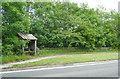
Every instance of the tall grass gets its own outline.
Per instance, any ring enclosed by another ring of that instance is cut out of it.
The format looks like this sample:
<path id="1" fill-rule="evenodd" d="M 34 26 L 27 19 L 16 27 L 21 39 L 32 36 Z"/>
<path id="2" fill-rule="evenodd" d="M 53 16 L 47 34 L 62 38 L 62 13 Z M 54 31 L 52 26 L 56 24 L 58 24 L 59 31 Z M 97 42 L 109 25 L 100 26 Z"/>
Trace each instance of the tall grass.
<path id="1" fill-rule="evenodd" d="M 11 62 L 24 61 L 30 59 L 31 59 L 35 58 L 33 56 L 25 55 L 19 55 L 21 56 L 14 55 L 10 55 L 12 56 L 2 56 L 2 63 L 7 63 Z"/>
<path id="2" fill-rule="evenodd" d="M 80 49 L 73 50 L 59 49 L 49 49 L 45 50 L 40 50 L 40 54 L 39 55 L 43 56 L 56 55 L 69 54 L 81 54 L 94 53 L 111 53 L 118 52 L 118 50 L 116 49 L 102 50 L 94 50 Z"/>

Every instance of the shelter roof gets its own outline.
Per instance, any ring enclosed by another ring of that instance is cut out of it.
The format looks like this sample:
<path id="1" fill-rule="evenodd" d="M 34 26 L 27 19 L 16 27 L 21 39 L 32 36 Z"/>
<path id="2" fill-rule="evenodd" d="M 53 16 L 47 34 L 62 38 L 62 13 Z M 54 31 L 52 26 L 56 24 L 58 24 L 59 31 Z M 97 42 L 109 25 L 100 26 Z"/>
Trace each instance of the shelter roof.
<path id="1" fill-rule="evenodd" d="M 27 34 L 19 33 L 18 34 L 22 39 L 27 40 L 28 39 L 33 40 L 37 40 L 37 38 L 31 34 Z"/>

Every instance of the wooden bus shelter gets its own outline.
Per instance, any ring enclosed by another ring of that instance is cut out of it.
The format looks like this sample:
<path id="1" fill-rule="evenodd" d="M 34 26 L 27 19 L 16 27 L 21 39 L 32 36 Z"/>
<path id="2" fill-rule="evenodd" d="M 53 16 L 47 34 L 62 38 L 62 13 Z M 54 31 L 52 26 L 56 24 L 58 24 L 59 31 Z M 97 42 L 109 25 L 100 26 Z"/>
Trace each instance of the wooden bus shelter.
<path id="1" fill-rule="evenodd" d="M 35 52 L 35 55 L 37 55 L 37 49 L 36 51 L 37 47 L 37 38 L 31 34 L 28 34 L 18 33 L 18 35 L 21 39 L 26 40 L 30 40 L 28 43 L 22 46 L 23 51 L 28 52 Z"/>

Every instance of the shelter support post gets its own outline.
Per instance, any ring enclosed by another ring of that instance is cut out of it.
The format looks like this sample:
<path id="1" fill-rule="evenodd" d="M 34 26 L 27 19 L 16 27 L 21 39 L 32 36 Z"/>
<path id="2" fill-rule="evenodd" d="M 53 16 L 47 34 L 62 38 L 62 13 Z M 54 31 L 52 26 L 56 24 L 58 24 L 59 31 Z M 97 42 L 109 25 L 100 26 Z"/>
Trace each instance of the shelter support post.
<path id="1" fill-rule="evenodd" d="M 25 43 L 22 47 L 22 48 L 24 52 L 24 49 Z"/>
<path id="2" fill-rule="evenodd" d="M 36 40 L 35 41 L 35 57 L 37 55 L 36 48 L 37 47 Z"/>
<path id="3" fill-rule="evenodd" d="M 24 52 L 25 43 L 22 47 L 22 48 Z M 24 56 L 24 53 L 23 54 Z"/>

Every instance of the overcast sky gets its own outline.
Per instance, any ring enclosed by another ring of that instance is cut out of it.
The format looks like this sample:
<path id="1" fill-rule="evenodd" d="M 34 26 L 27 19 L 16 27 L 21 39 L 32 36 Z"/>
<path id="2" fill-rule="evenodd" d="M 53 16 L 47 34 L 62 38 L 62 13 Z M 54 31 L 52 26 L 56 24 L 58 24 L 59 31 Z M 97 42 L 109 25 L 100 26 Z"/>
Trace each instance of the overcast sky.
<path id="1" fill-rule="evenodd" d="M 95 8 L 99 5 L 103 5 L 106 9 L 106 11 L 111 11 L 109 10 L 115 9 L 118 13 L 118 3 L 120 0 L 68 0 L 71 2 L 75 2 L 79 4 L 80 3 L 84 3 L 82 2 L 87 3 L 88 3 L 89 7 L 91 8 Z"/>

